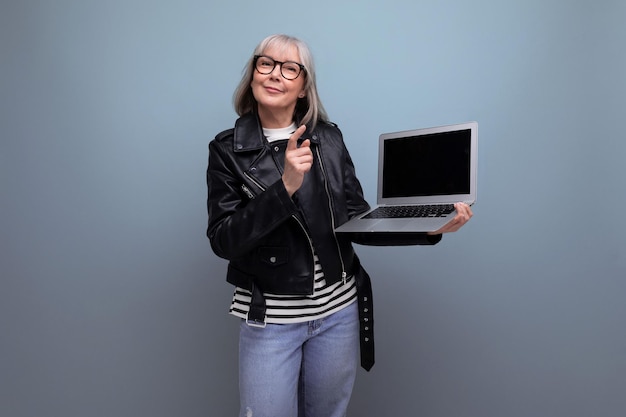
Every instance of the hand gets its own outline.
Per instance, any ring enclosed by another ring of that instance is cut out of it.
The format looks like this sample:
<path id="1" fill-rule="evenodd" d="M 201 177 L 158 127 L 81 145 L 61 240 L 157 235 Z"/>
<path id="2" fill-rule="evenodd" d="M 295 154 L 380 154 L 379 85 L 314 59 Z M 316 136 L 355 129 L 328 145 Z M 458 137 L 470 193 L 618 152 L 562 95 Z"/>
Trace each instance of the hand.
<path id="1" fill-rule="evenodd" d="M 285 155 L 284 172 L 282 176 L 282 180 L 289 195 L 292 196 L 301 186 L 303 182 L 305 174 L 311 169 L 313 161 L 313 155 L 310 146 L 310 139 L 304 140 L 299 148 L 297 142 L 300 137 L 306 130 L 306 126 L 302 125 L 291 135 L 288 141 Z"/>
<path id="2" fill-rule="evenodd" d="M 459 230 L 464 224 L 468 222 L 473 215 L 472 211 L 469 205 L 462 203 L 455 203 L 454 205 L 456 212 L 454 219 L 448 223 L 438 230 L 433 232 L 428 232 L 429 235 L 433 235 L 445 233 L 455 232 Z"/>

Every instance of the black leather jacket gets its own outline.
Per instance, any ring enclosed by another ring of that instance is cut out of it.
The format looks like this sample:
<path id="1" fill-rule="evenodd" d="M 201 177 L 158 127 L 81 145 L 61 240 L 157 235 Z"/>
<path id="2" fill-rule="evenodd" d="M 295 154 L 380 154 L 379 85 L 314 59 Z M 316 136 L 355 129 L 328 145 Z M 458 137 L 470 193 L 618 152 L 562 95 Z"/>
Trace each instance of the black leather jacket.
<path id="1" fill-rule="evenodd" d="M 347 221 L 351 217 L 368 209 L 369 205 L 364 199 L 361 185 L 355 175 L 355 170 L 339 129 L 334 124 L 318 123 L 315 130 L 306 132 L 302 138 L 310 138 L 314 161 L 311 171 L 306 174 L 302 187 L 290 198 L 281 180 L 285 145 L 269 144 L 264 137 L 256 114 L 248 114 L 238 119 L 234 128 L 220 133 L 209 145 L 209 163 L 207 172 L 209 225 L 207 233 L 215 254 L 230 261 L 227 278 L 231 284 L 250 289 L 253 282 L 264 292 L 279 294 L 313 294 L 313 249 L 317 252 L 327 282 L 332 284 L 353 274 L 354 252 L 348 236 L 334 233 L 334 228 Z"/>

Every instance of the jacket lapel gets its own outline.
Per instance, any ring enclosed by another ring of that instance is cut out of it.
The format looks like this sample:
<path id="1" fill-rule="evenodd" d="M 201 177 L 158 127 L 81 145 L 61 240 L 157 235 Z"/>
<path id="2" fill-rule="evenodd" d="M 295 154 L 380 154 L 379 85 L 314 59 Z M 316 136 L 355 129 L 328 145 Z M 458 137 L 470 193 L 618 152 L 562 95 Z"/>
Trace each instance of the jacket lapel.
<path id="1" fill-rule="evenodd" d="M 235 125 L 233 144 L 235 154 L 243 156 L 247 154 L 251 156 L 251 161 L 244 173 L 265 189 L 270 185 L 277 181 L 281 178 L 281 174 L 277 167 L 269 150 L 267 142 L 264 138 L 258 117 L 254 114 L 250 113 L 239 118 Z"/>

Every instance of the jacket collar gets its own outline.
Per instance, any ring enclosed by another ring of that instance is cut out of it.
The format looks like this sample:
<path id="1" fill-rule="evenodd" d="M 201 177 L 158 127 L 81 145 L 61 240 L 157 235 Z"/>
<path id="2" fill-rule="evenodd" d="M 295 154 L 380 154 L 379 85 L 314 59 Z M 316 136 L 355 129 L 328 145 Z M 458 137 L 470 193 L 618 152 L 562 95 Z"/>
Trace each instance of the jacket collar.
<path id="1" fill-rule="evenodd" d="M 260 122 L 256 113 L 249 113 L 240 117 L 235 123 L 233 144 L 234 152 L 239 152 L 263 149 L 265 142 Z"/>
<path id="2" fill-rule="evenodd" d="M 234 152 L 241 152 L 258 150 L 263 148 L 267 142 L 264 137 L 262 128 L 260 122 L 256 113 L 247 113 L 239 118 L 235 123 L 233 145 Z M 307 127 L 307 130 L 303 136 L 310 139 L 314 143 L 319 143 L 319 138 L 315 131 L 311 132 Z"/>

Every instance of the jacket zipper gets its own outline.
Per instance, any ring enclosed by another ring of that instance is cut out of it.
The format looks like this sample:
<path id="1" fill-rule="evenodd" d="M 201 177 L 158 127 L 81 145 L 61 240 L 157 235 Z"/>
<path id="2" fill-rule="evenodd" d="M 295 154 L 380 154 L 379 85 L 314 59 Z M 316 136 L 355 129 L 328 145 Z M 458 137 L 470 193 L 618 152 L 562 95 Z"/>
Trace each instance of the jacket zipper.
<path id="1" fill-rule="evenodd" d="M 261 184 L 248 174 L 249 173 L 244 172 L 244 176 L 254 183 L 257 187 L 263 191 L 267 190 Z"/>
<path id="2" fill-rule="evenodd" d="M 302 230 L 306 237 L 311 251 L 312 261 L 313 265 L 315 264 L 314 253 L 314 249 L 313 245 L 312 240 L 306 229 L 300 220 L 296 215 L 291 215 L 296 221 Z M 244 176 L 254 183 L 258 187 L 263 191 L 267 190 L 261 184 L 248 174 L 244 172 Z M 314 273 L 313 274 L 313 282 L 311 292 L 313 295 L 315 282 Z M 344 271 L 342 275 L 346 275 Z M 344 281 L 345 283 L 345 276 Z M 342 264 L 343 267 L 343 261 Z"/>
<path id="3" fill-rule="evenodd" d="M 330 211 L 331 226 L 333 231 L 333 235 L 337 249 L 341 265 L 342 271 L 342 280 L 344 285 L 346 284 L 347 276 L 346 270 L 344 262 L 336 235 L 334 231 L 335 229 L 335 222 L 333 209 L 332 204 L 332 199 L 328 187 L 328 180 L 323 163 L 319 149 L 319 147 L 316 147 L 316 152 L 322 174 L 324 179 L 324 183 L 325 189 L 328 199 L 329 213 Z"/>
<path id="4" fill-rule="evenodd" d="M 306 229 L 300 220 L 296 215 L 292 215 L 292 216 L 296 221 L 299 225 L 307 238 L 311 252 L 313 267 L 313 269 L 315 268 L 314 249 L 313 245 L 312 240 Z M 315 276 L 314 269 L 313 272 L 313 281 L 311 291 L 310 295 L 314 293 L 315 283 Z"/>

